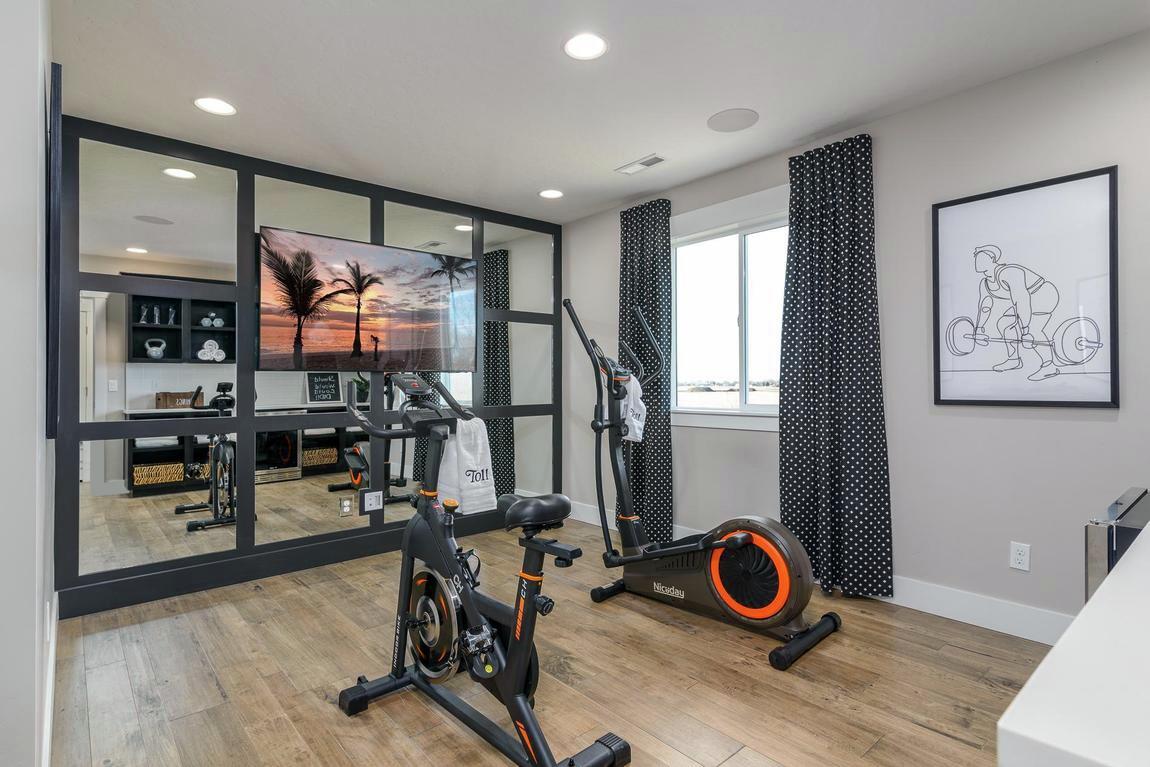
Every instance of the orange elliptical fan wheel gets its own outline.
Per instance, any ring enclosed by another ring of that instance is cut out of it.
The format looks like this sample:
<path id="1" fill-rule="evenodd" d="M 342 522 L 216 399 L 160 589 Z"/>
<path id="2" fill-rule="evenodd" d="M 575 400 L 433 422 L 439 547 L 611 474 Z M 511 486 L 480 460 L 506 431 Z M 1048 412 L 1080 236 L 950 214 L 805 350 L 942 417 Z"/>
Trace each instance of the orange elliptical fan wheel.
<path id="1" fill-rule="evenodd" d="M 747 544 L 737 548 L 717 548 L 710 551 L 708 557 L 708 580 L 715 599 L 732 620 L 752 628 L 769 628 L 783 625 L 800 615 L 810 599 L 814 584 L 809 559 L 802 544 L 785 526 L 774 520 L 761 517 L 744 517 L 728 520 L 713 531 L 717 540 L 726 540 L 743 533 L 750 537 Z"/>

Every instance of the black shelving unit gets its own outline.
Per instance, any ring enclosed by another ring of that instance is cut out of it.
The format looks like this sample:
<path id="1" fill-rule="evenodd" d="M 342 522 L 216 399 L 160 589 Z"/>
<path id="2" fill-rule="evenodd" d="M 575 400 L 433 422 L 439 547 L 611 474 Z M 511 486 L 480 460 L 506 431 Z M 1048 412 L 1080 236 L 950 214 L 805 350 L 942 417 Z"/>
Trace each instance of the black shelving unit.
<path id="1" fill-rule="evenodd" d="M 134 363 L 191 363 L 215 365 L 236 363 L 236 307 L 235 303 L 193 299 L 179 299 L 133 294 L 130 298 L 130 312 L 128 318 L 128 361 Z M 199 360 L 197 353 L 208 339 L 215 340 L 227 355 L 222 362 Z M 148 356 L 146 351 L 148 339 L 159 339 L 165 343 L 163 357 L 156 359 Z M 223 326 L 203 325 L 201 320 L 213 316 L 223 320 Z M 158 316 L 160 323 L 153 322 Z M 169 317 L 174 321 L 168 325 Z M 147 321 L 141 322 L 143 316 Z"/>
<path id="2" fill-rule="evenodd" d="M 207 490 L 208 484 L 206 479 L 186 477 L 185 467 L 191 463 L 206 464 L 208 460 L 208 443 L 198 441 L 197 435 L 184 435 L 178 437 L 175 444 L 158 446 L 138 445 L 135 438 L 126 439 L 124 444 L 125 460 L 125 475 L 128 492 L 134 497 L 201 490 Z M 154 466 L 174 467 L 177 463 L 180 467 L 178 479 L 168 482 L 137 483 L 135 468 Z M 146 415 L 137 414 L 129 416 L 129 420 L 148 420 L 159 418 L 213 417 L 215 412 L 191 413 L 158 413 Z"/>

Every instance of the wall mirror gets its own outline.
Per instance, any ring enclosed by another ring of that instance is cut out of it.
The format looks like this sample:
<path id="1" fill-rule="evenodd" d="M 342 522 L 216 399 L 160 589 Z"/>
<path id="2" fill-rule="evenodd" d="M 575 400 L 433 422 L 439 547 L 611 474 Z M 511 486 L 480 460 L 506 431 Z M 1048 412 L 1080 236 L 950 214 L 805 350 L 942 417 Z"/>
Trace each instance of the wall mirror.
<path id="1" fill-rule="evenodd" d="M 552 235 L 493 223 L 484 223 L 484 238 L 485 270 L 491 272 L 495 279 L 487 283 L 487 305 L 512 310 L 545 313 L 553 311 L 553 266 L 554 244 Z M 501 266 L 500 260 L 506 260 L 505 266 Z"/>
<path id="2" fill-rule="evenodd" d="M 391 202 L 384 202 L 384 241 L 386 245 L 467 259 L 472 259 L 472 233 L 475 223 L 468 217 Z"/>
<path id="3" fill-rule="evenodd" d="M 369 243 L 371 236 L 371 206 L 369 198 L 257 175 L 255 182 L 256 212 L 256 232 L 261 225 Z M 342 406 L 308 404 L 306 377 L 302 371 L 256 371 L 257 399 L 255 405 L 257 415 L 275 415 L 338 411 Z"/>
<path id="4" fill-rule="evenodd" d="M 208 503 L 210 470 L 209 439 L 205 436 L 164 436 L 144 438 L 95 440 L 80 443 L 79 523 L 79 575 L 107 571 L 233 549 L 235 545 L 235 525 L 220 525 L 189 531 L 188 522 L 207 522 L 214 518 Z M 227 513 L 226 493 L 221 494 L 221 510 Z M 178 507 L 196 507 L 177 514 Z"/>
<path id="5" fill-rule="evenodd" d="M 236 213 L 237 177 L 234 170 L 90 140 L 82 139 L 79 146 L 79 263 L 81 271 L 108 274 L 139 274 L 231 282 L 236 280 Z"/>
<path id="6" fill-rule="evenodd" d="M 484 349 L 484 406 L 530 405 L 547 404 L 552 401 L 552 343 L 553 329 L 551 325 L 529 323 L 486 321 L 485 326 Z"/>
<path id="7" fill-rule="evenodd" d="M 81 290 L 79 301 L 80 342 L 79 357 L 80 418 L 86 422 L 173 418 L 204 414 L 191 411 L 192 405 L 208 405 L 220 382 L 236 382 L 236 350 L 235 306 L 233 302 Z M 201 396 L 193 404 L 191 397 L 197 387 L 203 387 Z"/>
<path id="8" fill-rule="evenodd" d="M 256 433 L 255 468 L 256 508 L 255 537 L 258 545 L 347 530 L 370 527 L 370 516 L 359 515 L 358 492 L 349 473 L 345 449 L 355 448 L 370 455 L 363 432 L 357 427 L 341 425 L 294 427 Z"/>

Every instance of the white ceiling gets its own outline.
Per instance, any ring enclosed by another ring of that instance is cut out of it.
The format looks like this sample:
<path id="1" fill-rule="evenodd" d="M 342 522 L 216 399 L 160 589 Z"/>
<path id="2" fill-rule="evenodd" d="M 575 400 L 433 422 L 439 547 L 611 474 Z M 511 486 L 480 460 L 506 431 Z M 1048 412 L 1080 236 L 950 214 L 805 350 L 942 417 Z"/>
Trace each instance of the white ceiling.
<path id="1" fill-rule="evenodd" d="M 1071 54 L 1150 26 L 1150 4 L 1143 0 L 591 0 L 564 3 L 533 0 L 200 0 L 54 0 L 53 58 L 63 64 L 67 113 L 373 182 L 558 222 L 567 222 L 630 198 L 670 187 L 862 122 Z M 560 52 L 568 35 L 593 29 L 611 42 L 608 54 L 595 62 L 574 62 Z M 720 135 L 705 127 L 710 114 L 731 107 L 753 107 L 763 118 L 749 131 Z M 218 95 L 239 107 L 238 116 L 220 119 L 197 111 L 190 102 L 199 95 Z M 655 151 L 668 161 L 631 178 L 613 172 L 614 168 Z M 541 201 L 536 192 L 551 186 L 567 192 L 561 201 Z"/>

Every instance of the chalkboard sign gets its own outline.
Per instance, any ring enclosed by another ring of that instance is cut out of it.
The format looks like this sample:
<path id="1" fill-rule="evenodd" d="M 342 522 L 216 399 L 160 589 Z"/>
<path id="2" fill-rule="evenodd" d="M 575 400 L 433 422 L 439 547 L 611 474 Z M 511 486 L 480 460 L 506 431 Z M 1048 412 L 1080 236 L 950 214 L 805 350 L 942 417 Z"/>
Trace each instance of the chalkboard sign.
<path id="1" fill-rule="evenodd" d="M 343 402 L 339 372 L 307 372 L 306 377 L 306 395 L 308 404 Z"/>

